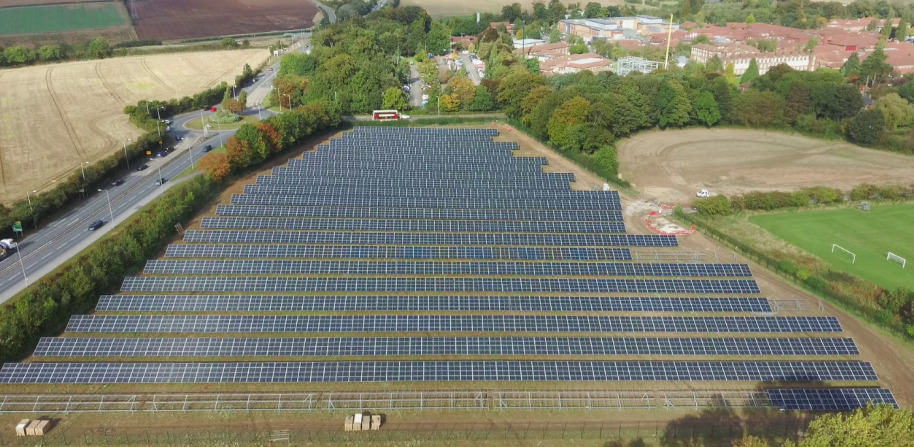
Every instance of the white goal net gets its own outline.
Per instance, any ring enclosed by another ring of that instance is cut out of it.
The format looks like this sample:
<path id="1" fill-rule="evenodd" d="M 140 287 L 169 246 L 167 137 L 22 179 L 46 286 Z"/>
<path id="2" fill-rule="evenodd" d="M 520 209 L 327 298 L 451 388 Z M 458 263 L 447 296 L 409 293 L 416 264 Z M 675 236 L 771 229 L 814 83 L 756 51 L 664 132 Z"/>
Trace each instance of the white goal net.
<path id="1" fill-rule="evenodd" d="M 891 252 L 889 252 L 888 251 L 886 260 L 889 260 L 897 262 L 901 264 L 902 268 L 905 268 L 906 264 L 906 259 Z"/>
<path id="2" fill-rule="evenodd" d="M 831 252 L 834 253 L 837 248 L 839 251 L 839 253 L 843 252 L 851 256 L 852 264 L 854 264 L 856 259 L 856 254 L 844 248 L 837 244 L 833 244 L 832 247 Z"/>

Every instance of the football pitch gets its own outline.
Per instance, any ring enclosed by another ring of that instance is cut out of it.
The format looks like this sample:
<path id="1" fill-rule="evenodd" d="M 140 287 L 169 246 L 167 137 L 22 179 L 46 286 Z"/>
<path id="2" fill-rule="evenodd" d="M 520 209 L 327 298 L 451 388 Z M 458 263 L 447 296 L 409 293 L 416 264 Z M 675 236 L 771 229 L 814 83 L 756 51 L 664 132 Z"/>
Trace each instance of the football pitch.
<path id="1" fill-rule="evenodd" d="M 750 221 L 788 242 L 813 254 L 825 261 L 835 270 L 850 273 L 873 282 L 885 288 L 905 287 L 914 291 L 914 205 L 875 206 L 868 212 L 852 209 L 806 212 L 798 212 L 753 216 Z M 887 252 L 891 252 L 910 261 L 904 269 L 900 263 L 887 260 Z M 856 260 L 852 263 L 852 256 L 839 248 L 832 249 L 834 243 L 856 255 Z"/>

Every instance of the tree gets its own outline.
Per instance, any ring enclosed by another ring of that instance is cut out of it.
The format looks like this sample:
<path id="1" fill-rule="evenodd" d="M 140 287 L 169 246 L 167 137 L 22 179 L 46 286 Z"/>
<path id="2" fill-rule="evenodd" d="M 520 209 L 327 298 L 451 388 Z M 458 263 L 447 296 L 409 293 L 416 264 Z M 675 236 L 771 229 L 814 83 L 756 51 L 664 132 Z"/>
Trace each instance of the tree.
<path id="1" fill-rule="evenodd" d="M 891 19 L 886 19 L 883 27 L 880 31 L 880 35 L 887 40 L 891 35 L 893 31 L 893 28 Z"/>
<path id="2" fill-rule="evenodd" d="M 226 177 L 231 170 L 231 166 L 229 162 L 229 158 L 227 154 L 223 153 L 208 153 L 199 160 L 199 169 L 203 171 L 215 181 L 220 182 Z"/>
<path id="3" fill-rule="evenodd" d="M 248 94 L 246 90 L 242 90 L 240 94 L 239 93 L 239 98 L 238 100 L 241 104 L 243 109 L 247 107 L 247 100 Z"/>
<path id="4" fill-rule="evenodd" d="M 62 48 L 58 45 L 47 45 L 41 47 L 38 51 L 39 58 L 43 61 L 51 61 L 61 59 L 65 56 Z"/>
<path id="5" fill-rule="evenodd" d="M 705 72 L 710 73 L 723 73 L 724 69 L 722 61 L 718 56 L 719 55 L 715 55 L 709 59 L 705 66 Z"/>
<path id="6" fill-rule="evenodd" d="M 461 103 L 459 97 L 455 94 L 444 94 L 439 97 L 440 104 L 440 108 L 445 111 L 451 112 L 458 111 L 460 108 Z"/>
<path id="7" fill-rule="evenodd" d="M 250 166 L 254 160 L 254 154 L 248 142 L 233 136 L 226 141 L 227 158 L 232 171 L 238 172 Z"/>
<path id="8" fill-rule="evenodd" d="M 905 41 L 908 35 L 909 31 L 909 25 L 908 21 L 902 18 L 899 23 L 895 30 L 894 39 L 900 41 Z"/>
<path id="9" fill-rule="evenodd" d="M 914 121 L 914 107 L 906 100 L 896 93 L 890 93 L 880 98 L 873 104 L 873 108 L 882 111 L 885 121 L 887 130 L 894 130 L 898 127 L 911 125 Z"/>
<path id="10" fill-rule="evenodd" d="M 781 120 L 784 107 L 784 102 L 782 98 L 773 92 L 763 92 L 755 90 L 750 90 L 735 97 L 733 104 L 733 109 L 731 115 L 731 122 L 753 127 L 769 127 L 778 124 Z"/>
<path id="11" fill-rule="evenodd" d="M 819 416 L 811 422 L 805 438 L 799 443 L 799 447 L 816 447 L 820 446 L 843 447 L 870 446 L 900 446 L 909 445 L 914 437 L 914 418 L 910 409 L 903 408 L 896 409 L 889 405 L 869 406 L 850 413 L 830 413 Z"/>
<path id="12" fill-rule="evenodd" d="M 879 19 L 875 18 L 865 27 L 866 31 L 875 31 L 878 26 Z"/>
<path id="13" fill-rule="evenodd" d="M 587 53 L 589 49 L 585 43 L 577 43 L 573 45 L 572 45 L 569 50 L 570 54 L 580 54 Z"/>
<path id="14" fill-rule="evenodd" d="M 570 150 L 581 150 L 584 143 L 585 131 L 589 126 L 589 120 L 591 113 L 591 103 L 582 97 L 576 96 L 555 109 L 547 126 L 550 142 L 563 149 Z"/>
<path id="15" fill-rule="evenodd" d="M 750 13 L 747 17 L 745 21 L 746 24 L 752 24 L 756 23 L 756 20 L 754 14 Z"/>
<path id="16" fill-rule="evenodd" d="M 655 103 L 659 120 L 658 124 L 663 128 L 670 127 L 680 127 L 688 123 L 692 107 L 687 94 L 683 86 L 676 80 L 671 79 L 663 83 L 657 96 Z"/>
<path id="17" fill-rule="evenodd" d="M 723 75 L 729 84 L 736 87 L 739 83 L 735 75 L 735 71 L 734 64 L 730 61 L 727 65 Z"/>
<path id="18" fill-rule="evenodd" d="M 560 31 L 559 31 L 557 27 L 553 27 L 550 32 L 549 35 L 549 43 L 557 43 L 561 41 L 561 37 L 562 35 Z"/>
<path id="19" fill-rule="evenodd" d="M 859 59 L 856 52 L 852 52 L 840 70 L 842 75 L 849 77 L 852 75 L 857 76 L 860 68 L 860 64 Z"/>
<path id="20" fill-rule="evenodd" d="M 3 50 L 4 56 L 8 64 L 28 64 L 33 63 L 36 57 L 34 52 L 30 49 L 24 46 L 15 46 L 13 47 L 9 47 Z"/>
<path id="21" fill-rule="evenodd" d="M 857 114 L 851 121 L 847 128 L 848 137 L 851 141 L 864 146 L 870 146 L 878 142 L 882 135 L 885 127 L 885 120 L 882 110 L 871 109 L 869 110 L 864 110 Z"/>
<path id="22" fill-rule="evenodd" d="M 87 52 L 94 57 L 99 59 L 104 58 L 111 55 L 111 49 L 107 40 L 103 38 L 99 37 L 89 42 L 87 48 Z"/>
<path id="23" fill-rule="evenodd" d="M 886 62 L 887 58 L 884 52 L 884 43 L 880 42 L 872 53 L 861 63 L 859 73 L 860 77 L 878 82 L 884 80 L 887 76 L 893 72 L 894 68 Z"/>
<path id="24" fill-rule="evenodd" d="M 425 82 L 431 84 L 437 80 L 438 76 L 438 68 L 434 61 L 426 59 L 421 62 L 417 65 L 417 70 L 420 74 L 420 78 Z"/>
<path id="25" fill-rule="evenodd" d="M 237 114 L 241 113 L 244 109 L 244 105 L 241 101 L 234 99 L 229 99 L 223 102 L 223 108 L 229 112 Z"/>
<path id="26" fill-rule="evenodd" d="M 744 83 L 751 82 L 755 80 L 759 77 L 759 71 L 758 64 L 755 58 L 752 58 L 746 70 L 740 78 L 740 83 Z"/>
<path id="27" fill-rule="evenodd" d="M 786 97 L 784 115 L 786 122 L 792 124 L 796 122 L 797 118 L 801 115 L 808 114 L 814 111 L 814 105 L 811 91 L 806 83 L 802 81 L 793 81 L 790 85 L 790 89 Z"/>
<path id="28" fill-rule="evenodd" d="M 753 436 L 744 436 L 743 438 L 737 441 L 733 445 L 733 447 L 771 447 L 768 443 L 757 437 Z"/>
<path id="29" fill-rule="evenodd" d="M 453 77 L 448 83 L 451 93 L 457 95 L 461 105 L 465 109 L 469 108 L 475 98 L 476 88 L 469 79 L 460 77 Z"/>
<path id="30" fill-rule="evenodd" d="M 451 32 L 443 23 L 437 20 L 433 20 L 431 26 L 426 42 L 426 47 L 429 52 L 435 54 L 441 54 L 450 49 L 450 40 Z"/>
<path id="31" fill-rule="evenodd" d="M 514 4 L 504 6 L 501 11 L 501 15 L 503 20 L 513 23 L 515 21 L 523 15 L 523 11 L 522 6 L 518 3 L 512 3 Z"/>
<path id="32" fill-rule="evenodd" d="M 696 115 L 703 124 L 709 127 L 720 121 L 721 115 L 717 104 L 712 93 L 707 91 L 702 91 L 696 98 L 694 104 Z"/>
<path id="33" fill-rule="evenodd" d="M 494 109 L 495 107 L 494 99 L 488 89 L 484 85 L 476 86 L 476 94 L 473 103 L 470 105 L 469 110 L 474 111 L 489 111 Z"/>
<path id="34" fill-rule="evenodd" d="M 385 90 L 382 104 L 382 108 L 387 109 L 404 110 L 408 109 L 408 105 L 405 93 L 400 88 L 392 87 Z"/>
<path id="35" fill-rule="evenodd" d="M 598 18 L 603 16 L 603 9 L 600 3 L 594 2 L 588 2 L 585 7 L 584 14 L 585 18 Z"/>
<path id="36" fill-rule="evenodd" d="M 503 79 L 499 86 L 498 100 L 507 116 L 514 118 L 521 118 L 521 105 L 523 100 L 532 89 L 540 85 L 544 85 L 545 82 L 542 76 L 519 71 L 510 74 Z"/>
<path id="37" fill-rule="evenodd" d="M 260 139 L 266 144 L 264 144 L 268 149 L 269 153 L 279 152 L 283 147 L 283 141 L 282 136 L 278 130 L 272 125 L 267 122 L 259 122 L 254 124 L 254 127 L 260 132 Z"/>

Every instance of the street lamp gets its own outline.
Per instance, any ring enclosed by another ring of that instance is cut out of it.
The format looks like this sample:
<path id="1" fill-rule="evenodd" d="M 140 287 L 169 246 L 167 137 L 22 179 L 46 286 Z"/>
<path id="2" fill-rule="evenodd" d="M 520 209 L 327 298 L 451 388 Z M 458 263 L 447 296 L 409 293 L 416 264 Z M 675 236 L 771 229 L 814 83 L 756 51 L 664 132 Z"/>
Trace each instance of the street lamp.
<path id="1" fill-rule="evenodd" d="M 201 120 L 201 125 L 203 128 L 204 137 L 208 136 L 207 135 L 207 127 L 204 119 L 203 110 L 200 110 Z"/>
<path id="2" fill-rule="evenodd" d="M 131 138 L 127 138 L 124 143 L 124 149 L 126 166 L 129 171 L 129 159 L 126 146 L 128 144 L 126 143 L 133 140 Z"/>
<path id="3" fill-rule="evenodd" d="M 288 108 L 289 108 L 290 111 L 291 109 L 291 104 L 292 106 L 291 99 L 291 95 L 287 94 L 284 94 L 282 95 L 288 98 L 289 98 L 290 103 Z"/>
<path id="4" fill-rule="evenodd" d="M 17 248 L 17 253 L 19 258 L 19 262 L 22 270 L 23 278 L 25 279 L 26 285 L 27 287 L 29 284 L 29 280 L 26 273 L 21 253 L 21 248 Z"/>
<path id="5" fill-rule="evenodd" d="M 98 189 L 99 192 L 105 192 L 106 194 L 107 199 L 108 203 L 110 215 L 111 219 L 112 224 L 114 220 L 113 209 L 111 205 L 110 196 L 109 191 L 104 189 Z"/>
<path id="6" fill-rule="evenodd" d="M 256 105 L 257 105 L 258 109 L 257 108 L 258 114 L 258 119 L 262 120 L 261 111 L 261 103 L 258 102 Z"/>
<path id="7" fill-rule="evenodd" d="M 27 199 L 29 204 L 30 210 L 30 214 L 34 214 L 34 213 L 31 200 L 30 199 L 30 193 L 31 192 L 27 191 Z M 36 190 L 32 190 L 31 193 L 35 193 L 38 191 Z"/>
<path id="8" fill-rule="evenodd" d="M 193 146 L 190 146 L 188 149 L 188 153 L 190 161 L 191 169 L 194 169 L 194 163 L 192 151 L 193 150 Z"/>
<path id="9" fill-rule="evenodd" d="M 156 108 L 158 120 L 157 121 L 157 130 L 159 138 L 161 139 L 161 134 L 160 127 L 159 125 L 161 121 L 160 110 L 164 108 L 164 106 L 161 106 Z"/>
<path id="10" fill-rule="evenodd" d="M 82 175 L 84 182 L 88 182 L 87 181 L 83 164 L 80 164 L 81 172 L 82 170 Z M 83 163 L 85 163 L 86 164 L 91 164 L 87 161 Z"/>
<path id="11" fill-rule="evenodd" d="M 159 186 L 163 186 L 162 183 L 162 178 L 161 169 L 160 165 L 157 166 L 158 174 L 158 178 Z"/>

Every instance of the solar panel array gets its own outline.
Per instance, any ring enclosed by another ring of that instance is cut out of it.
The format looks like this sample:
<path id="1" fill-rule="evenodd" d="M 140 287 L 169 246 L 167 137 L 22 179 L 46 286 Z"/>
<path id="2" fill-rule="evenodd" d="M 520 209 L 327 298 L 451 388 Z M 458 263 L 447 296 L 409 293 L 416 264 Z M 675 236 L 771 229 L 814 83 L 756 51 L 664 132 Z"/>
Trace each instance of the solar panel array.
<path id="1" fill-rule="evenodd" d="M 0 371 L 0 383 L 232 383 L 488 381 L 680 381 L 862 382 L 865 387 L 878 380 L 871 364 L 852 358 L 860 352 L 833 316 L 774 315 L 745 264 L 636 262 L 632 247 L 657 253 L 656 259 L 676 259 L 676 236 L 627 234 L 618 192 L 583 190 L 572 174 L 543 172 L 546 157 L 514 157 L 518 144 L 493 141 L 494 129 L 418 129 L 359 127 L 263 176 L 247 187 L 167 250 L 164 259 L 148 261 L 143 275 L 124 278 L 121 294 L 101 296 L 96 314 L 71 317 L 67 337 L 42 339 L 30 364 L 7 364 Z M 772 403 L 788 409 L 849 408 L 867 401 L 894 402 L 888 389 L 854 388 L 769 390 Z M 187 358 L 187 363 L 158 363 L 168 358 Z"/>

